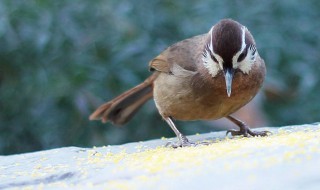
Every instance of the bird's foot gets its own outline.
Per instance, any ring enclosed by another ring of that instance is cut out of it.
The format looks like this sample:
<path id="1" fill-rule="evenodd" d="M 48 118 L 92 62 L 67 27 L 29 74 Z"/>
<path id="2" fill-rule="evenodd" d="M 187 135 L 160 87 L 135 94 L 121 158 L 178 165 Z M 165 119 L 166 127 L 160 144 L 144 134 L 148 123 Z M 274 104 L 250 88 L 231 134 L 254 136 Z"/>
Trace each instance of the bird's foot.
<path id="1" fill-rule="evenodd" d="M 230 132 L 232 136 L 242 136 L 246 137 L 251 136 L 255 137 L 256 136 L 260 136 L 262 137 L 270 135 L 268 134 L 273 134 L 269 131 L 252 131 L 247 125 L 243 125 L 240 129 L 239 131 L 233 129 L 227 130 L 226 135 L 227 137 Z"/>
<path id="2" fill-rule="evenodd" d="M 169 142 L 164 146 L 167 147 L 173 148 L 186 147 L 193 147 L 201 145 L 209 145 L 212 143 L 208 141 L 203 141 L 194 143 L 189 141 L 184 135 L 183 138 L 182 138 L 177 142 Z"/>
<path id="3" fill-rule="evenodd" d="M 188 138 L 180 133 L 178 136 L 179 141 L 177 142 L 169 142 L 164 146 L 167 147 L 175 148 L 184 147 L 191 147 L 196 146 L 196 144 L 192 142 L 189 141 Z"/>
<path id="4" fill-rule="evenodd" d="M 257 136 L 262 136 L 262 137 L 270 135 L 268 134 L 273 134 L 269 131 L 252 131 L 247 124 L 246 124 L 240 120 L 230 115 L 225 118 L 229 119 L 232 122 L 236 124 L 240 129 L 239 131 L 233 129 L 227 130 L 226 135 L 227 137 L 229 132 L 233 136 L 241 136 L 248 137 L 249 135 L 254 137 Z"/>
<path id="5" fill-rule="evenodd" d="M 196 143 L 188 142 L 183 142 L 179 141 L 177 142 L 169 142 L 164 146 L 167 147 L 172 148 L 187 147 L 192 147 L 196 146 Z"/>

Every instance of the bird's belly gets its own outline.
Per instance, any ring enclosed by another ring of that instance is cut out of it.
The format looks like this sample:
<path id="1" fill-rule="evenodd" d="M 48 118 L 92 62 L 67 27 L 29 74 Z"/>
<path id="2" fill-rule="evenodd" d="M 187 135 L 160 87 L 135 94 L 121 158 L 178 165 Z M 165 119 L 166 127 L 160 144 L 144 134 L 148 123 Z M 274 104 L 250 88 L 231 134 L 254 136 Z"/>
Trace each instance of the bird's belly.
<path id="1" fill-rule="evenodd" d="M 263 80 L 260 82 L 247 84 L 240 76 L 235 76 L 233 84 L 231 97 L 227 96 L 224 77 L 219 77 L 211 84 L 207 84 L 197 87 L 192 86 L 192 78 L 181 78 L 170 75 L 160 74 L 154 84 L 154 99 L 157 107 L 161 115 L 165 117 L 172 117 L 179 120 L 212 120 L 224 117 L 233 113 L 249 102 L 257 93 Z"/>
<path id="2" fill-rule="evenodd" d="M 210 98 L 206 97 L 205 99 L 201 97 L 191 97 L 188 95 L 186 96 L 176 96 L 170 99 L 172 101 L 157 101 L 157 106 L 160 112 L 164 116 L 170 116 L 176 119 L 181 120 L 213 120 L 221 118 L 229 115 L 233 113 L 249 102 L 251 100 L 248 98 L 242 98 L 241 101 L 235 99 L 231 97 L 219 98 L 210 97 Z"/>

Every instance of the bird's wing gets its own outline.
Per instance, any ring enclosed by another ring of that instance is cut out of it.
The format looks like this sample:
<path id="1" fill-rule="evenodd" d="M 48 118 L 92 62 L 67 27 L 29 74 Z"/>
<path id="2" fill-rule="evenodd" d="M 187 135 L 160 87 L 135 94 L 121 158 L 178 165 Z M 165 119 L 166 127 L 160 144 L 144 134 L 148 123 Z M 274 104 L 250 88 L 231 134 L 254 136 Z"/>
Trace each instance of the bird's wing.
<path id="1" fill-rule="evenodd" d="M 159 55 L 149 62 L 150 70 L 154 70 L 171 74 L 175 74 L 177 71 L 182 69 L 184 74 L 187 72 L 194 73 L 197 71 L 197 67 L 196 63 L 201 59 L 203 48 L 204 47 L 207 34 L 203 34 L 176 43 L 172 45 L 165 50 Z"/>

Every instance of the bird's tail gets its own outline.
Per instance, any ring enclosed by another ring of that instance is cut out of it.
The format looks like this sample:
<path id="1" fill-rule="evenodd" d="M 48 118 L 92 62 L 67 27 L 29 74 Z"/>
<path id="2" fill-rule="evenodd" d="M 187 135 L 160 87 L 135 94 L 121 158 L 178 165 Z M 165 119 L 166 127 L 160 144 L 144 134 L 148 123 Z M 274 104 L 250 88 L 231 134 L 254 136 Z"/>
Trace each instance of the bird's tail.
<path id="1" fill-rule="evenodd" d="M 115 124 L 122 125 L 129 121 L 143 104 L 148 100 L 153 97 L 153 82 L 157 77 L 159 73 L 154 73 L 149 77 L 142 83 L 135 87 L 123 93 L 112 100 L 103 104 L 99 107 L 90 115 L 89 120 L 102 120 L 105 124 L 105 122 L 110 121 Z"/>

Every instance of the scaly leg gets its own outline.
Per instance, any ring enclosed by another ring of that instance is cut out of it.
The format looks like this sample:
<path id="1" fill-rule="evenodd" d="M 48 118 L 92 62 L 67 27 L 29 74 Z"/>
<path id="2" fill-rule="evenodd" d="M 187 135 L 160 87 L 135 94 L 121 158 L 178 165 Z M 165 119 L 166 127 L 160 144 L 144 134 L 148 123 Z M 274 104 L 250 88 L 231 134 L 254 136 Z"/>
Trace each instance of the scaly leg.
<path id="1" fill-rule="evenodd" d="M 172 143 L 170 142 L 166 144 L 167 147 L 171 147 L 175 148 L 180 147 L 195 146 L 197 144 L 193 143 L 189 142 L 189 141 L 186 136 L 185 136 L 178 130 L 170 117 L 163 117 L 164 119 L 168 124 L 174 132 L 176 135 L 179 141 L 175 143 Z"/>
<path id="2" fill-rule="evenodd" d="M 247 124 L 246 124 L 240 120 L 237 119 L 232 116 L 228 115 L 230 116 L 225 117 L 228 119 L 232 122 L 238 126 L 239 126 L 240 130 L 238 131 L 233 129 L 227 130 L 226 136 L 227 135 L 229 134 L 227 133 L 231 133 L 232 136 L 238 136 L 243 135 L 244 137 L 248 137 L 248 135 L 255 136 L 268 136 L 268 134 L 272 132 L 268 131 L 252 131 Z"/>

